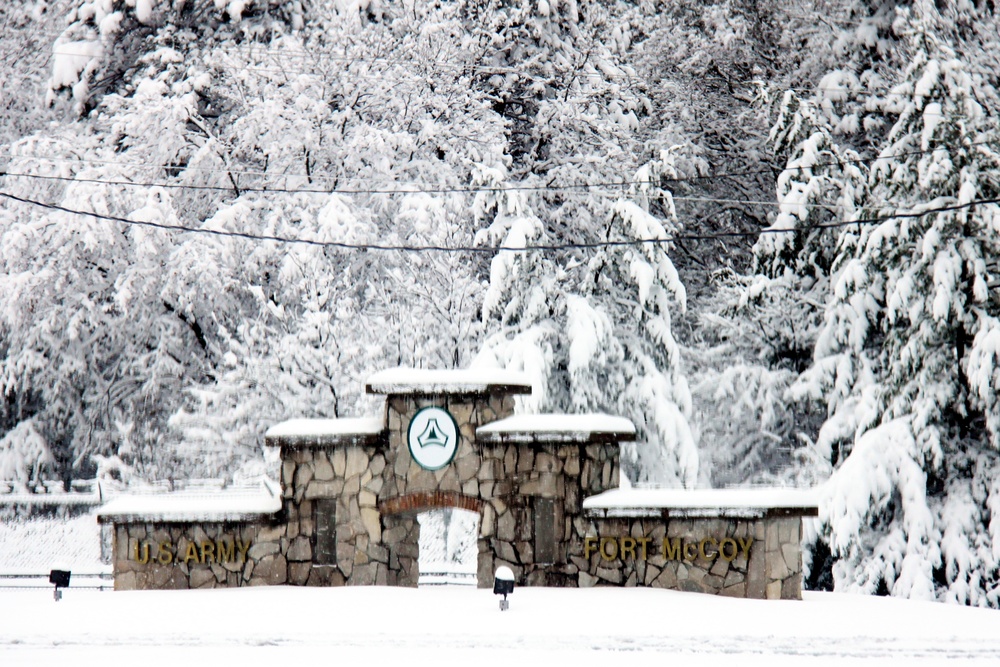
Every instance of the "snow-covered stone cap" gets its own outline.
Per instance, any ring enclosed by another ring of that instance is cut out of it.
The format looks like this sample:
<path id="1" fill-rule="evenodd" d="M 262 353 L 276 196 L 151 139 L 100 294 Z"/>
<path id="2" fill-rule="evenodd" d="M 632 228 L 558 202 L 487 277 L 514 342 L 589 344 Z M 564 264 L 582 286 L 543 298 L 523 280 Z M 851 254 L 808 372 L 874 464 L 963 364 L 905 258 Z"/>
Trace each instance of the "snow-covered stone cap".
<path id="1" fill-rule="evenodd" d="M 280 491 L 274 483 L 267 479 L 256 488 L 250 487 L 235 488 L 210 492 L 204 490 L 169 493 L 140 493 L 120 496 L 106 503 L 97 513 L 99 523 L 194 522 L 246 521 L 270 517 L 281 510 L 282 504 Z"/>
<path id="2" fill-rule="evenodd" d="M 476 432 L 477 442 L 484 443 L 585 443 L 630 441 L 635 440 L 636 431 L 632 422 L 626 418 L 596 413 L 598 414 L 550 414 L 516 415 L 479 427 Z"/>
<path id="3" fill-rule="evenodd" d="M 313 419 L 293 419 L 282 422 L 271 427 L 265 434 L 265 445 L 270 446 L 303 447 L 324 447 L 373 444 L 382 440 L 386 427 L 383 419 L 376 417 L 357 418 Z"/>
<path id="4" fill-rule="evenodd" d="M 521 372 L 492 368 L 446 370 L 440 369 L 419 369 L 400 367 L 378 372 L 371 376 L 366 383 L 366 392 L 370 394 L 395 395 L 461 394 L 486 394 L 490 393 L 531 394 L 532 388 L 528 376 Z"/>
<path id="5" fill-rule="evenodd" d="M 818 499 L 812 490 L 774 488 L 724 489 L 705 489 L 695 490 L 656 488 L 618 488 L 587 498 L 583 502 L 584 513 L 592 517 L 692 517 L 757 518 L 773 516 L 818 516 Z"/>

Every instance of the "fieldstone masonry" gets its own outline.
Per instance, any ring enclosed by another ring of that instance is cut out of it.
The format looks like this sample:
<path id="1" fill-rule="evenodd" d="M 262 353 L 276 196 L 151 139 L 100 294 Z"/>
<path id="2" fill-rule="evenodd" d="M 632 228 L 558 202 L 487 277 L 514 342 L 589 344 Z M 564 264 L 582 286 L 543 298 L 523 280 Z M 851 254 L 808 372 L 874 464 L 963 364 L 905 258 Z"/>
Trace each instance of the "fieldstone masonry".
<path id="1" fill-rule="evenodd" d="M 597 535 L 649 538 L 647 558 L 623 558 L 620 538 L 614 546 L 607 543 L 602 551 L 598 540 L 597 549 L 586 559 L 576 555 L 571 558 L 581 570 L 580 586 L 603 585 L 643 586 L 760 599 L 800 599 L 802 578 L 801 543 L 801 518 L 797 516 L 777 516 L 759 519 L 713 518 L 664 519 L 660 518 L 595 519 Z M 721 554 L 720 543 L 726 539 L 730 541 Z M 702 541 L 707 537 L 711 540 L 702 549 Z M 676 554 L 669 553 L 671 548 L 678 549 Z M 686 554 L 684 545 L 691 545 Z"/>
<path id="2" fill-rule="evenodd" d="M 543 437 L 507 433 L 477 437 L 477 428 L 513 414 L 513 391 L 528 391 L 527 387 L 505 387 L 507 392 L 389 395 L 386 405 L 386 432 L 370 442 L 359 442 L 353 433 L 348 439 L 332 436 L 305 444 L 282 437 L 270 438 L 269 444 L 281 447 L 284 508 L 289 530 L 303 555 L 316 543 L 317 508 L 326 500 L 334 515 L 335 548 L 327 564 L 298 578 L 289 573 L 290 584 L 351 585 L 379 584 L 416 586 L 419 573 L 417 568 L 419 529 L 417 514 L 432 508 L 457 507 L 480 512 L 478 578 L 480 586 L 491 586 L 494 568 L 507 564 L 521 581 L 539 585 L 577 585 L 575 565 L 564 563 L 571 544 L 579 535 L 573 520 L 581 518 L 583 498 L 619 485 L 619 448 L 616 442 L 591 442 L 591 434 L 578 435 L 584 442 L 545 442 Z M 425 470 L 412 459 L 406 443 L 408 424 L 419 409 L 431 406 L 443 407 L 455 418 L 461 438 L 454 458 L 448 466 L 436 471 Z M 541 564 L 535 559 L 536 525 L 548 527 L 554 558 Z M 545 521 L 535 521 L 540 508 L 550 513 Z M 614 438 L 631 438 L 631 433 L 614 434 Z M 608 434 L 594 436 L 608 441 Z"/>
<path id="3" fill-rule="evenodd" d="M 764 515 L 750 519 L 659 516 L 610 516 L 583 508 L 585 499 L 619 487 L 619 441 L 634 439 L 634 429 L 580 428 L 553 427 L 519 421 L 513 415 L 515 394 L 531 392 L 526 382 L 437 382 L 443 377 L 428 370 L 418 382 L 368 382 L 368 392 L 387 395 L 382 418 L 289 423 L 269 431 L 265 443 L 281 449 L 280 509 L 269 516 L 249 517 L 243 522 L 160 522 L 109 515 L 100 520 L 115 523 L 115 584 L 117 589 L 182 588 L 283 584 L 317 586 L 364 585 L 418 585 L 418 513 L 432 508 L 455 507 L 479 512 L 478 584 L 491 587 L 497 566 L 509 566 L 520 585 L 577 586 L 610 585 L 661 587 L 757 598 L 799 598 L 801 594 L 800 516 Z M 412 457 L 406 441 L 410 421 L 420 409 L 431 406 L 445 408 L 457 423 L 459 439 L 453 460 L 439 470 L 425 470 Z M 726 551 L 712 557 L 712 542 L 691 558 L 665 552 L 708 536 Z M 746 557 L 733 551 L 736 538 L 753 538 Z M 638 553 L 636 544 L 646 544 L 647 553 Z"/>
<path id="4" fill-rule="evenodd" d="M 272 541 L 257 542 L 258 534 L 267 539 L 266 529 L 259 525 L 224 523 L 124 523 L 115 525 L 113 548 L 115 590 L 175 589 L 231 587 L 285 583 L 286 561 Z"/>

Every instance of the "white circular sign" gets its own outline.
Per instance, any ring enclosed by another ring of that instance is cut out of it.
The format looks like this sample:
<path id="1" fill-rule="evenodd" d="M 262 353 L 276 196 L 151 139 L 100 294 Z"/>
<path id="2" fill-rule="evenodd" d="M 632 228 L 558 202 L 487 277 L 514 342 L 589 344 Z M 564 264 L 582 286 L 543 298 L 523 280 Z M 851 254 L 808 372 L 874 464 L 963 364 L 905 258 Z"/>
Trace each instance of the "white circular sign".
<path id="1" fill-rule="evenodd" d="M 423 468 L 429 470 L 438 470 L 448 465 L 455 456 L 459 440 L 457 424 L 449 412 L 439 407 L 427 407 L 418 411 L 411 420 L 408 429 L 407 440 L 410 453 L 415 462 Z"/>

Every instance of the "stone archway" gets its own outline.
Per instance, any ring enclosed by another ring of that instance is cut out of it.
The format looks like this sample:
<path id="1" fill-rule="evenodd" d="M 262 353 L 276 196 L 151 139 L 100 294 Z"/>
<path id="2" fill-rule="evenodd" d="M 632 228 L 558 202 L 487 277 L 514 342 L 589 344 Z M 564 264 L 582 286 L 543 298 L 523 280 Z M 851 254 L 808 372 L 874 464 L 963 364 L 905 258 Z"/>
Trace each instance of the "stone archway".
<path id="1" fill-rule="evenodd" d="M 443 506 L 470 509 L 480 516 L 477 583 L 489 587 L 496 567 L 509 566 L 519 584 L 558 586 L 618 585 L 675 588 L 749 597 L 798 598 L 801 584 L 801 517 L 819 514 L 814 500 L 793 492 L 751 498 L 742 492 L 617 489 L 619 482 L 619 442 L 636 438 L 630 421 L 606 415 L 512 415 L 515 395 L 531 388 L 505 372 L 420 371 L 398 369 L 372 377 L 366 389 L 386 396 L 383 414 L 375 418 L 288 421 L 271 428 L 264 438 L 267 445 L 281 448 L 281 490 L 265 484 L 266 495 L 255 497 L 205 498 L 196 510 L 188 497 L 152 509 L 145 500 L 122 498 L 107 505 L 98 519 L 114 523 L 115 588 L 171 588 L 259 585 L 418 585 L 419 511 Z"/>
<path id="2" fill-rule="evenodd" d="M 484 504 L 481 499 L 456 492 L 438 490 L 414 492 L 380 501 L 378 506 L 383 526 L 383 540 L 388 551 L 390 572 L 396 570 L 397 585 L 416 586 L 419 579 L 420 541 L 421 527 L 417 517 L 424 512 L 440 509 L 459 509 L 476 513 L 479 517 L 478 523 L 481 528 Z M 478 565 L 478 561 L 487 553 L 487 544 L 480 529 L 477 535 L 477 575 L 484 569 Z M 477 577 L 477 585 L 484 587 L 492 585 L 492 580 L 482 582 Z"/>
<path id="3" fill-rule="evenodd" d="M 478 445 L 475 434 L 479 426 L 513 414 L 513 393 L 529 390 L 525 387 L 484 388 L 483 393 L 424 394 L 415 388 L 393 386 L 387 387 L 386 414 L 387 431 L 386 470 L 391 473 L 378 500 L 385 530 L 398 530 L 402 540 L 386 542 L 390 557 L 389 570 L 399 560 L 399 568 L 396 577 L 400 585 L 416 585 L 419 578 L 419 525 L 415 518 L 420 511 L 438 508 L 456 507 L 477 512 L 480 516 L 480 528 L 477 540 L 477 586 L 491 587 L 494 564 L 496 493 L 506 494 L 510 486 L 499 483 L 491 463 L 484 463 L 483 452 Z M 455 421 L 457 441 L 454 453 L 449 463 L 438 470 L 428 470 L 415 459 L 408 443 L 412 419 L 421 411 L 434 408 L 445 411 Z M 368 391 L 379 391 L 378 384 L 369 383 Z"/>
<path id="4" fill-rule="evenodd" d="M 500 425 L 513 415 L 515 393 L 528 393 L 531 387 L 509 383 L 485 383 L 472 391 L 464 387 L 437 387 L 426 383 L 380 382 L 377 375 L 367 386 L 369 392 L 386 394 L 387 468 L 394 474 L 387 480 L 379 502 L 385 507 L 433 498 L 463 500 L 481 514 L 476 580 L 480 587 L 492 586 L 495 569 L 502 564 L 511 568 L 520 583 L 543 585 L 576 585 L 576 567 L 570 559 L 580 531 L 587 529 L 580 522 L 583 498 L 619 486 L 619 439 L 627 439 L 631 434 L 616 434 L 603 440 L 589 432 L 540 432 L 517 428 L 484 432 L 483 427 Z M 423 410 L 442 409 L 455 421 L 459 440 L 450 464 L 433 471 L 421 466 L 411 454 L 411 423 Z M 414 578 L 400 573 L 396 578 L 413 586 Z M 410 546 L 399 553 L 410 554 Z"/>
<path id="5" fill-rule="evenodd" d="M 382 420 L 331 420 L 326 425 L 309 420 L 269 431 L 267 444 L 281 447 L 285 529 L 281 552 L 309 558 L 308 568 L 294 565 L 289 555 L 289 582 L 320 585 L 355 584 L 418 585 L 418 511 L 451 506 L 479 513 L 477 585 L 490 587 L 496 566 L 509 566 L 521 584 L 576 586 L 581 563 L 576 562 L 588 525 L 583 520 L 582 499 L 619 485 L 619 441 L 634 438 L 631 427 L 611 431 L 591 428 L 577 421 L 533 421 L 524 424 L 512 417 L 515 394 L 530 392 L 530 386 L 511 375 L 483 379 L 482 373 L 410 371 L 411 376 L 376 374 L 366 386 L 367 392 L 387 396 Z M 430 463 L 421 459 L 423 448 L 451 448 Z"/>

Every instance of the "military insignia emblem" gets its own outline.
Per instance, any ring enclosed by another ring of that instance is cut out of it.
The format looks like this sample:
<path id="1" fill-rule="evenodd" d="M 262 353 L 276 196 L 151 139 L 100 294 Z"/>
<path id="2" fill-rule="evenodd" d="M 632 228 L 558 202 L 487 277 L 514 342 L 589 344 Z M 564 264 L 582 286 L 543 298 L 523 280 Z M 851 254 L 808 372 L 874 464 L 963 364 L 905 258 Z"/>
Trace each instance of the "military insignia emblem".
<path id="1" fill-rule="evenodd" d="M 407 436 L 407 440 L 410 453 L 415 462 L 423 468 L 429 470 L 438 470 L 448 465 L 456 454 L 459 437 L 457 424 L 451 414 L 441 407 L 427 407 L 418 411 L 410 422 Z"/>

